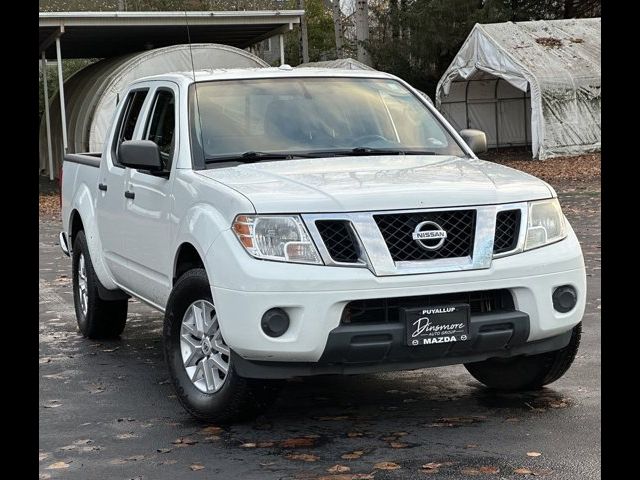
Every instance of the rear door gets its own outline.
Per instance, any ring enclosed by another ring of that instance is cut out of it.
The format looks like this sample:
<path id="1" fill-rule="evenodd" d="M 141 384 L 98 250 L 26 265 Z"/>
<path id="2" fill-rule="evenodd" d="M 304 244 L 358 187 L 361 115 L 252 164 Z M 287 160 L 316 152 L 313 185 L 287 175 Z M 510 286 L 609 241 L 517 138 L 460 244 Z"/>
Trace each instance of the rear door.
<path id="1" fill-rule="evenodd" d="M 143 113 L 144 119 L 138 138 L 153 141 L 158 145 L 163 162 L 163 171 L 159 173 L 127 168 L 128 174 L 126 185 L 127 198 L 125 204 L 125 213 L 121 229 L 125 250 L 129 261 L 127 282 L 136 286 L 135 293 L 154 304 L 164 307 L 172 285 L 172 259 L 170 254 L 170 212 L 173 201 L 172 190 L 175 169 L 172 169 L 178 149 L 178 113 L 177 109 L 178 89 L 177 85 L 170 82 L 153 82 L 153 87 L 149 94 L 149 100 Z"/>
<path id="2" fill-rule="evenodd" d="M 121 284 L 126 277 L 127 268 L 127 256 L 124 250 L 122 231 L 122 222 L 125 211 L 125 199 L 124 194 L 128 178 L 128 171 L 118 162 L 118 152 L 121 142 L 135 138 L 136 130 L 141 130 L 142 118 L 141 114 L 146 103 L 150 88 L 146 86 L 137 86 L 127 93 L 116 112 L 112 134 L 106 138 L 111 139 L 111 143 L 105 148 L 100 171 L 97 189 L 97 200 L 96 217 L 105 261 L 115 281 Z"/>

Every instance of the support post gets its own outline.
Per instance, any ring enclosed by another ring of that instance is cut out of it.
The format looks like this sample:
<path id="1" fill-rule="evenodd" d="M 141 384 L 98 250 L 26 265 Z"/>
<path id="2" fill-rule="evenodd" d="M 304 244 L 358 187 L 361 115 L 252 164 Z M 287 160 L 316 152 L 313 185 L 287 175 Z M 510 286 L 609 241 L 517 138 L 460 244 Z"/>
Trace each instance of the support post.
<path id="1" fill-rule="evenodd" d="M 279 35 L 280 56 L 280 65 L 283 65 L 285 62 L 284 43 L 284 35 L 282 34 Z"/>
<path id="2" fill-rule="evenodd" d="M 58 73 L 59 90 L 58 94 L 60 99 L 61 117 L 61 124 L 62 128 L 63 140 L 64 154 L 66 154 L 68 149 L 67 135 L 66 114 L 65 104 L 64 89 L 64 82 L 61 58 L 60 37 L 56 37 L 56 53 Z"/>
<path id="3" fill-rule="evenodd" d="M 50 180 L 54 180 L 55 177 L 53 163 L 52 145 L 51 134 L 50 118 L 49 105 L 48 86 L 47 75 L 47 67 L 46 63 L 45 52 L 42 51 L 41 66 L 43 73 L 44 100 L 45 108 L 45 120 L 47 140 L 48 161 L 49 171 L 49 176 Z"/>

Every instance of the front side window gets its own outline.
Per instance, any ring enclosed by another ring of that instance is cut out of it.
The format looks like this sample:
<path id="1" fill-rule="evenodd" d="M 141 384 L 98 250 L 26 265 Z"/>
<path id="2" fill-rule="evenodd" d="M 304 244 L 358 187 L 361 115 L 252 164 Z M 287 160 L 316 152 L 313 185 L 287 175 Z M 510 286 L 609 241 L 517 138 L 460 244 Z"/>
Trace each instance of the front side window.
<path id="1" fill-rule="evenodd" d="M 414 153 L 465 156 L 464 152 L 442 124 L 415 95 L 396 80 L 363 78 L 281 78 L 203 82 L 196 84 L 197 94 L 192 96 L 198 103 L 192 103 L 192 136 L 202 147 L 206 164 L 251 152 L 270 153 L 303 153 L 307 155 L 366 151 L 373 154 L 396 153 Z"/>
<path id="2" fill-rule="evenodd" d="M 147 89 L 131 91 L 126 99 L 117 128 L 118 134 L 115 136 L 112 148 L 112 153 L 113 163 L 118 166 L 122 166 L 118 160 L 118 152 L 120 145 L 123 141 L 132 139 L 140 114 L 143 105 L 147 95 L 148 91 Z"/>
<path id="3" fill-rule="evenodd" d="M 163 170 L 170 171 L 175 143 L 175 102 L 173 93 L 169 90 L 159 90 L 157 93 L 151 108 L 151 112 L 144 138 L 152 141 L 158 145 L 163 163 Z"/>

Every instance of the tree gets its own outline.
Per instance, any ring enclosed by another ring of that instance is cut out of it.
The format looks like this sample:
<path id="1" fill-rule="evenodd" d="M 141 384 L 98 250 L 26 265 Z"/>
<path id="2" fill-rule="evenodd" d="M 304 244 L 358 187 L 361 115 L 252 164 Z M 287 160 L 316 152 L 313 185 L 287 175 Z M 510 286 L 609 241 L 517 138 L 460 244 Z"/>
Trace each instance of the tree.
<path id="1" fill-rule="evenodd" d="M 357 52 L 357 60 L 367 65 L 371 65 L 371 59 L 368 48 L 369 46 L 369 15 L 368 0 L 356 0 L 356 30 Z"/>

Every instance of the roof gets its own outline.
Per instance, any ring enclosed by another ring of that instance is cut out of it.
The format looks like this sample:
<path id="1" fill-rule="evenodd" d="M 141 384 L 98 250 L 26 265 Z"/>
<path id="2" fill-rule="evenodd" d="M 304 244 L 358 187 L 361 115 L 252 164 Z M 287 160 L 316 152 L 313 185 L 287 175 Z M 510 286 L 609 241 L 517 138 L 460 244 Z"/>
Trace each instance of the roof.
<path id="1" fill-rule="evenodd" d="M 269 11 L 222 11 L 122 12 L 118 11 L 100 12 L 39 12 L 39 55 L 44 50 L 48 59 L 55 59 L 55 38 L 61 32 L 61 50 L 64 58 L 105 58 L 177 44 L 194 43 L 219 43 L 244 48 L 277 34 L 290 30 L 294 24 L 299 24 L 304 10 L 273 10 Z M 188 23 L 190 39 L 186 27 Z"/>
<path id="2" fill-rule="evenodd" d="M 383 72 L 372 70 L 358 70 L 327 68 L 308 68 L 298 69 L 285 65 L 281 67 L 255 68 L 239 68 L 219 69 L 199 70 L 195 72 L 196 82 L 202 82 L 220 80 L 230 80 L 264 78 L 276 78 L 315 77 L 344 77 L 377 78 L 395 78 L 393 75 Z M 193 83 L 194 72 L 189 71 L 184 71 L 144 77 L 137 80 L 136 83 L 151 80 L 171 80 L 181 84 L 188 84 Z"/>
<path id="3" fill-rule="evenodd" d="M 527 77 L 537 80 L 537 83 L 549 81 L 556 85 L 563 84 L 575 87 L 575 81 L 600 82 L 601 70 L 601 18 L 554 20 L 544 21 L 510 22 L 491 24 L 476 24 L 461 49 L 439 82 L 437 98 L 441 88 L 448 92 L 448 84 L 457 78 L 467 79 L 478 70 L 494 74 L 493 70 L 513 77 L 505 79 L 521 90 L 526 90 Z M 465 49 L 466 45 L 477 44 L 479 48 L 475 50 Z M 500 53 L 492 54 L 502 58 L 492 58 L 491 51 Z"/>
<path id="4" fill-rule="evenodd" d="M 483 80 L 492 90 L 486 92 L 485 99 L 499 97 L 499 82 L 487 83 L 486 78 L 500 78 L 522 92 L 530 91 L 531 103 L 531 142 L 533 155 L 542 158 L 593 151 L 600 148 L 601 56 L 601 18 L 545 21 L 509 22 L 494 24 L 476 24 L 440 80 L 436 89 L 436 102 L 439 108 L 448 103 L 466 103 L 469 81 Z M 461 92 L 463 97 L 462 102 L 457 98 Z M 467 124 L 471 113 L 467 112 Z"/>

